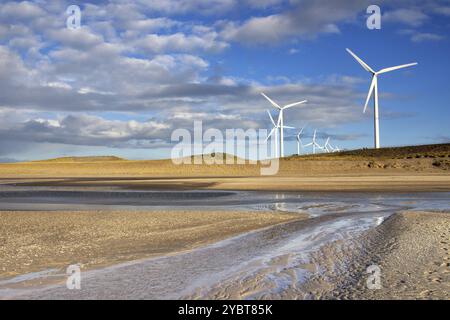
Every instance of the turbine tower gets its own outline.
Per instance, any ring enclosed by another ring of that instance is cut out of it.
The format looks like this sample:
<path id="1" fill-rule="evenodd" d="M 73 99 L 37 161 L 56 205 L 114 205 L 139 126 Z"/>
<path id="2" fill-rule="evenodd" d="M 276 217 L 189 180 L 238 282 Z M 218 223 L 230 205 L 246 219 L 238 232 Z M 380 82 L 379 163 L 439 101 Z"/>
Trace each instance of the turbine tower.
<path id="1" fill-rule="evenodd" d="M 379 135 L 379 104 L 378 97 L 379 99 L 378 86 L 378 75 L 392 71 L 416 65 L 418 64 L 417 62 L 386 68 L 380 70 L 376 72 L 355 54 L 349 48 L 345 49 L 350 53 L 359 64 L 367 71 L 372 74 L 372 80 L 369 91 L 364 108 L 364 114 L 366 110 L 370 99 L 373 94 L 374 100 L 374 145 L 376 149 L 380 148 Z"/>
<path id="2" fill-rule="evenodd" d="M 304 147 L 300 137 L 304 130 L 304 126 L 297 135 L 297 155 L 300 155 L 300 148 L 302 148 L 303 150 Z"/>
<path id="3" fill-rule="evenodd" d="M 281 157 L 284 157 L 284 128 L 288 128 L 284 125 L 284 119 L 283 114 L 284 110 L 293 107 L 307 102 L 307 100 L 305 100 L 298 102 L 286 105 L 282 107 L 275 102 L 270 98 L 268 96 L 261 92 L 261 93 L 273 106 L 279 110 L 279 115 L 278 122 L 279 120 L 280 140 L 280 149 Z"/>
<path id="4" fill-rule="evenodd" d="M 270 112 L 267 109 L 267 112 L 273 125 L 273 127 L 266 139 L 265 141 L 267 142 L 270 137 L 274 134 L 275 135 L 274 138 L 275 142 L 274 143 L 275 157 L 278 158 L 279 158 L 278 142 L 278 132 L 280 129 L 280 123 L 281 119 L 280 116 L 275 124 L 275 122 Z M 284 126 L 285 129 L 295 129 L 292 127 L 288 126 Z"/>
<path id="5" fill-rule="evenodd" d="M 273 127 L 266 139 L 265 141 L 267 142 L 270 137 L 274 134 L 274 146 L 272 146 L 273 150 L 274 148 L 275 158 L 278 158 L 279 157 L 278 152 L 278 139 L 279 121 L 280 120 L 279 118 L 276 124 L 270 112 L 267 109 L 267 112 L 273 125 Z"/>

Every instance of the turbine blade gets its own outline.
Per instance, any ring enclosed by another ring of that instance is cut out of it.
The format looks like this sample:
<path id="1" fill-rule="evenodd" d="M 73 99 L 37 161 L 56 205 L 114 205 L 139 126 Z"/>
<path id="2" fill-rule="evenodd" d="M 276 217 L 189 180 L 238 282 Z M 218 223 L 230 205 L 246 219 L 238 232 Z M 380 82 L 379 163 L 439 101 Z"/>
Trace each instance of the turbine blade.
<path id="1" fill-rule="evenodd" d="M 304 100 L 302 101 L 290 104 L 287 105 L 282 108 L 285 109 L 293 107 L 298 105 L 303 104 L 307 102 L 307 100 Z"/>
<path id="2" fill-rule="evenodd" d="M 368 94 L 364 107 L 363 113 L 365 113 L 370 99 L 374 90 L 375 86 L 376 79 L 376 75 L 374 75 L 372 79 L 372 80 Z"/>
<path id="3" fill-rule="evenodd" d="M 373 73 L 375 73 L 376 72 L 361 59 L 354 53 L 349 49 L 347 47 L 347 52 L 351 54 L 358 63 L 367 71 Z"/>
<path id="4" fill-rule="evenodd" d="M 303 132 L 304 131 L 304 127 L 302 128 L 301 129 L 298 135 L 300 136 Z"/>
<path id="5" fill-rule="evenodd" d="M 280 109 L 279 116 L 277 122 L 277 127 L 280 127 L 282 115 L 282 109 Z"/>
<path id="6" fill-rule="evenodd" d="M 268 110 L 266 110 L 274 127 L 276 127 L 277 126 L 271 114 Z"/>
<path id="7" fill-rule="evenodd" d="M 270 132 L 266 139 L 265 140 L 266 143 L 275 131 L 277 128 L 274 127 Z"/>
<path id="8" fill-rule="evenodd" d="M 304 146 L 304 147 L 308 147 L 313 145 L 313 143 L 309 143 L 305 145 Z"/>
<path id="9" fill-rule="evenodd" d="M 281 109 L 281 107 L 275 102 L 270 98 L 262 92 L 261 91 L 261 95 L 265 97 L 272 105 L 279 109 Z"/>
<path id="10" fill-rule="evenodd" d="M 285 126 L 283 126 L 283 128 L 288 129 L 295 129 L 295 127 Z"/>
<path id="11" fill-rule="evenodd" d="M 417 62 L 413 62 L 415 63 L 411 63 L 403 65 L 396 66 L 388 68 L 385 68 L 377 72 L 377 74 L 381 74 L 392 71 L 408 67 L 414 66 L 418 64 Z"/>

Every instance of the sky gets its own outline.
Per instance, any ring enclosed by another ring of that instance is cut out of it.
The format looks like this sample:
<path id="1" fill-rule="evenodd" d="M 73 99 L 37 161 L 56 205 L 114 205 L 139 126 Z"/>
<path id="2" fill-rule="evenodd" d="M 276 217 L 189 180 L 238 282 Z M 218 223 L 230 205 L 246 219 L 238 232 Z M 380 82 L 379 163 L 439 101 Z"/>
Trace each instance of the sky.
<path id="1" fill-rule="evenodd" d="M 148 159 L 169 158 L 174 144 L 170 137 L 173 131 L 182 127 L 192 131 L 194 120 L 202 120 L 204 129 L 272 129 L 266 110 L 275 111 L 259 92 L 263 92 L 282 105 L 306 99 L 308 103 L 285 111 L 285 124 L 298 130 L 286 130 L 286 154 L 297 153 L 295 134 L 306 125 L 304 141 L 310 142 L 313 130 L 317 129 L 319 144 L 329 136 L 332 144 L 344 149 L 373 147 L 373 104 L 366 113 L 362 113 L 371 77 L 344 49 L 350 48 L 375 70 L 418 61 L 417 66 L 381 75 L 379 81 L 381 146 L 396 146 L 450 142 L 449 74 L 450 68 L 450 0 L 417 1 L 413 0 L 368 1 L 362 0 L 203 0 L 71 1 L 38 0 L 34 1 L 1 1 L 0 6 L 0 161 L 34 160 L 65 156 L 113 155 L 130 159 Z M 369 29 L 366 24 L 369 14 L 365 11 L 373 3 L 381 8 L 381 29 Z M 75 30 L 67 28 L 67 7 L 77 4 L 81 10 L 81 26 Z"/>

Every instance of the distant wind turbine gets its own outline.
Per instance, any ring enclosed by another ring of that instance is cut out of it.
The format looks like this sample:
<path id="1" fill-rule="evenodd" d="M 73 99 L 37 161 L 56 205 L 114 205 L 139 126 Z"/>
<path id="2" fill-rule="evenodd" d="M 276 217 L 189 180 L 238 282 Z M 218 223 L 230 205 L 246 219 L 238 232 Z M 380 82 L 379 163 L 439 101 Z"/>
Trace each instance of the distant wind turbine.
<path id="1" fill-rule="evenodd" d="M 359 64 L 367 71 L 372 74 L 372 80 L 369 91 L 364 108 L 364 114 L 366 110 L 370 99 L 373 94 L 374 98 L 374 145 L 376 149 L 380 148 L 379 135 L 379 107 L 378 96 L 379 98 L 378 91 L 378 75 L 392 71 L 408 67 L 417 65 L 417 62 L 386 68 L 380 70 L 376 72 L 355 54 L 349 48 L 345 49 L 350 53 Z"/>
<path id="2" fill-rule="evenodd" d="M 302 134 L 304 130 L 304 126 L 297 135 L 297 154 L 300 155 L 300 148 L 304 148 L 302 141 L 300 137 Z"/>
<path id="3" fill-rule="evenodd" d="M 314 132 L 312 142 L 304 146 L 305 147 L 312 146 L 313 150 L 313 154 L 317 153 L 316 152 L 316 146 L 319 149 L 324 150 L 324 147 L 321 146 L 317 143 L 316 138 L 316 131 L 318 130 L 314 130 Z"/>
<path id="4" fill-rule="evenodd" d="M 329 153 L 333 151 L 333 149 L 329 143 L 330 139 L 330 137 L 328 137 L 324 145 L 324 149 Z"/>
<path id="5" fill-rule="evenodd" d="M 333 147 L 330 143 L 330 137 L 328 137 L 324 145 L 324 149 L 329 153 L 334 152 L 338 152 L 341 150 L 336 146 L 337 147 Z"/>
<path id="6" fill-rule="evenodd" d="M 278 122 L 279 120 L 280 140 L 280 147 L 281 157 L 284 157 L 284 128 L 288 128 L 284 125 L 284 119 L 283 114 L 284 110 L 293 107 L 307 102 L 307 100 L 305 100 L 286 105 L 282 107 L 275 102 L 270 98 L 268 96 L 261 92 L 262 95 L 275 107 L 279 110 L 279 115 Z"/>

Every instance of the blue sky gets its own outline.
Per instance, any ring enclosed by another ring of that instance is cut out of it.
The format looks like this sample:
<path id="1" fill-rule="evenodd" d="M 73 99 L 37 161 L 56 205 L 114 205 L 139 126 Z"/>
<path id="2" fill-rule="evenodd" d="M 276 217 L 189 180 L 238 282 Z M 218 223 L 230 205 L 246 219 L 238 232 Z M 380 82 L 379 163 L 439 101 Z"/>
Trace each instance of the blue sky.
<path id="1" fill-rule="evenodd" d="M 205 128 L 264 128 L 271 129 L 265 110 L 272 108 L 259 92 L 263 91 L 282 104 L 308 99 L 308 104 L 286 111 L 286 124 L 299 128 L 307 124 L 306 141 L 317 128 L 321 141 L 330 135 L 333 144 L 346 149 L 373 147 L 373 116 L 371 107 L 366 115 L 361 112 L 370 83 L 370 76 L 344 49 L 349 47 L 374 69 L 417 61 L 420 65 L 380 76 L 381 145 L 389 146 L 450 142 L 448 74 L 450 70 L 449 52 L 450 4 L 448 0 L 419 1 L 407 0 L 379 1 L 382 15 L 380 30 L 369 30 L 366 25 L 368 1 L 278 0 L 231 0 L 89 1 L 81 3 L 81 29 L 69 30 L 66 26 L 66 8 L 77 1 L 2 1 L 0 9 L 0 159 L 26 160 L 75 155 L 116 155 L 131 159 L 168 158 L 173 144 L 170 140 L 171 133 L 178 128 L 192 129 L 194 119 L 203 120 Z M 293 134 L 287 137 L 286 154 L 297 152 Z"/>

